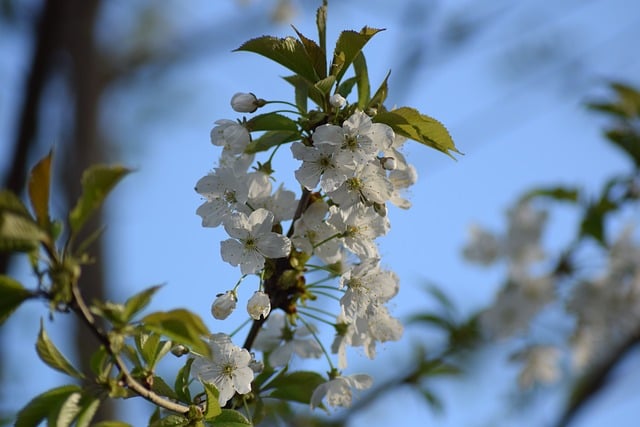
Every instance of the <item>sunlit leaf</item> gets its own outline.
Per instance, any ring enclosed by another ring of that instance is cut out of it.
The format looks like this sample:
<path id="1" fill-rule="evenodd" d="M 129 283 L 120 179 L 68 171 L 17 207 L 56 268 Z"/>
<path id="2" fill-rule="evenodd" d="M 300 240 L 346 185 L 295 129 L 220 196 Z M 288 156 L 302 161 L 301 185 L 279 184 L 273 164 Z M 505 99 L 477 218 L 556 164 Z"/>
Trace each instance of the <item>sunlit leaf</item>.
<path id="1" fill-rule="evenodd" d="M 76 385 L 67 385 L 49 390 L 37 396 L 18 412 L 15 424 L 15 427 L 32 427 L 37 426 L 43 421 L 47 419 L 51 414 L 56 412 L 67 399 L 72 394 L 81 392 L 81 388 Z"/>
<path id="2" fill-rule="evenodd" d="M 69 222 L 71 229 L 72 236 L 75 236 L 81 229 L 92 215 L 98 210 L 109 193 L 122 178 L 130 172 L 130 170 L 122 166 L 93 165 L 84 171 L 81 182 L 82 186 L 82 194 L 69 215 Z"/>
<path id="3" fill-rule="evenodd" d="M 177 415 L 168 415 L 168 416 L 157 421 L 149 425 L 149 427 L 181 427 L 190 425 L 189 419 L 183 416 Z"/>
<path id="4" fill-rule="evenodd" d="M 306 79 L 311 82 L 315 82 L 321 78 L 316 72 L 313 65 L 312 60 L 309 56 L 302 42 L 292 37 L 280 38 L 269 36 L 257 37 L 246 42 L 234 51 L 247 51 L 256 53 L 272 60 Z"/>
<path id="5" fill-rule="evenodd" d="M 62 403 L 56 411 L 49 414 L 48 421 L 48 425 L 54 425 L 57 427 L 69 427 L 82 409 L 80 403 L 82 396 L 80 392 L 76 392 L 70 394 Z"/>
<path id="6" fill-rule="evenodd" d="M 219 392 L 214 384 L 202 381 L 202 384 L 205 390 L 207 398 L 207 404 L 206 411 L 204 415 L 205 420 L 211 420 L 215 418 L 220 415 L 222 411 L 218 400 L 219 396 Z"/>
<path id="7" fill-rule="evenodd" d="M 326 32 L 327 10 L 327 2 L 328 1 L 324 0 L 322 5 L 317 9 L 316 18 L 316 24 L 318 32 L 318 38 L 320 47 L 322 51 L 326 53 Z"/>
<path id="8" fill-rule="evenodd" d="M 210 355 L 210 349 L 202 337 L 209 335 L 209 331 L 198 316 L 185 309 L 176 309 L 168 312 L 158 312 L 150 314 L 141 319 L 141 322 L 146 329 L 163 335 L 178 343 L 184 344 L 197 353 L 203 355 Z"/>
<path id="9" fill-rule="evenodd" d="M 81 410 L 77 417 L 76 422 L 76 427 L 88 427 L 94 425 L 91 422 L 101 403 L 100 399 L 95 397 L 84 395 L 81 404 Z"/>
<path id="10" fill-rule="evenodd" d="M 46 333 L 41 319 L 41 325 L 36 346 L 37 353 L 44 362 L 52 368 L 71 376 L 80 379 L 84 378 L 84 375 L 75 369 L 70 363 L 59 351 L 55 346 Z"/>
<path id="11" fill-rule="evenodd" d="M 367 106 L 367 108 L 370 108 L 378 110 L 381 108 L 387 97 L 388 93 L 388 80 L 390 76 L 391 72 L 389 71 L 385 77 L 385 78 L 379 87 Z"/>
<path id="12" fill-rule="evenodd" d="M 26 300 L 33 296 L 31 292 L 23 287 L 19 282 L 8 276 L 0 275 L 0 325 L 2 325 L 13 312 Z"/>
<path id="13" fill-rule="evenodd" d="M 154 374 L 153 379 L 152 391 L 159 395 L 168 397 L 173 400 L 178 400 L 178 396 L 170 386 L 165 382 L 163 378 Z"/>
<path id="14" fill-rule="evenodd" d="M 0 205 L 0 251 L 32 252 L 37 250 L 40 243 L 46 243 L 50 241 L 48 233 L 37 224 L 32 218 L 28 212 L 22 214 L 21 209 L 14 209 L 15 206 L 2 206 L 2 202 L 7 202 L 12 205 L 14 196 L 8 192 L 4 192 L 0 194 Z"/>
<path id="15" fill-rule="evenodd" d="M 187 403 L 191 403 L 191 396 L 189 388 L 189 385 L 191 381 L 190 370 L 191 372 L 191 367 L 195 359 L 193 358 L 189 358 L 183 367 L 179 371 L 177 375 L 175 380 L 174 389 L 179 399 L 183 402 Z"/>
<path id="16" fill-rule="evenodd" d="M 31 202 L 38 224 L 45 229 L 49 228 L 50 217 L 49 212 L 49 207 L 51 179 L 51 172 L 52 150 L 49 154 L 39 161 L 32 169 L 28 184 L 28 191 Z"/>
<path id="17" fill-rule="evenodd" d="M 246 126 L 249 131 L 297 131 L 297 123 L 288 117 L 277 113 L 267 113 L 254 116 L 254 117 L 247 121 Z"/>
<path id="18" fill-rule="evenodd" d="M 302 34 L 294 27 L 293 27 L 295 31 L 303 45 L 304 48 L 319 79 L 324 79 L 327 75 L 327 71 L 326 52 L 314 41 L 306 37 Z"/>
<path id="19" fill-rule="evenodd" d="M 161 285 L 157 285 L 146 289 L 138 293 L 131 297 L 126 301 L 124 305 L 123 316 L 126 321 L 130 321 L 133 317 L 136 314 L 145 308 L 149 303 L 154 294 L 161 288 Z"/>
<path id="20" fill-rule="evenodd" d="M 358 100 L 357 105 L 360 110 L 364 110 L 369 102 L 370 92 L 370 86 L 368 74 L 368 70 L 365 58 L 361 51 L 359 52 L 354 59 L 353 63 L 358 90 Z"/>
<path id="21" fill-rule="evenodd" d="M 235 410 L 227 409 L 222 409 L 221 414 L 211 421 L 207 421 L 207 425 L 211 426 L 220 427 L 244 427 L 252 425 L 250 421 L 243 415 L 239 412 Z"/>
<path id="22" fill-rule="evenodd" d="M 340 82 L 348 68 L 366 44 L 374 35 L 383 30 L 368 27 L 364 27 L 360 32 L 352 31 L 343 31 L 338 38 L 334 52 L 334 56 L 330 72 L 330 74 L 336 76 L 336 81 Z"/>
<path id="23" fill-rule="evenodd" d="M 283 79 L 294 86 L 296 90 L 296 103 L 302 111 L 306 111 L 306 100 L 304 103 L 304 109 L 300 108 L 301 102 L 297 99 L 304 94 L 310 99 L 318 106 L 322 107 L 324 103 L 324 94 L 316 87 L 314 83 L 307 80 L 299 76 L 295 75 L 293 76 L 289 76 L 283 77 Z"/>
<path id="24" fill-rule="evenodd" d="M 398 134 L 422 143 L 438 150 L 453 158 L 451 152 L 460 153 L 457 149 L 447 129 L 438 121 L 428 116 L 422 114 L 413 108 L 403 107 L 390 111 L 378 112 L 378 114 L 371 119 L 375 122 L 384 123 L 390 126 Z"/>

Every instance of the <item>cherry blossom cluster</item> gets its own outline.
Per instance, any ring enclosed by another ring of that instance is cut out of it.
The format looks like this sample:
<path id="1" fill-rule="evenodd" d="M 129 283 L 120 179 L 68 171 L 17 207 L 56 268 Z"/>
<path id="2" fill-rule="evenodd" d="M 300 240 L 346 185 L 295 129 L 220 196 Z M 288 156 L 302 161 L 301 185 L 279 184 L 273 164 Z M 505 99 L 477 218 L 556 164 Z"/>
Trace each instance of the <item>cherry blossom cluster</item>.
<path id="1" fill-rule="evenodd" d="M 347 367 L 347 347 L 361 347 L 369 358 L 375 357 L 377 343 L 400 339 L 403 329 L 401 323 L 391 315 L 386 305 L 398 292 L 399 284 L 396 274 L 382 267 L 376 239 L 390 231 L 387 202 L 407 210 L 411 205 L 402 193 L 417 181 L 417 173 L 400 151 L 405 141 L 386 124 L 374 123 L 369 115 L 350 106 L 342 96 L 336 94 L 329 99 L 334 112 L 327 121 L 310 130 L 300 129 L 300 139 L 289 144 L 292 157 L 299 162 L 294 175 L 300 190 L 299 196 L 281 184 L 274 189 L 271 161 L 281 144 L 271 149 L 270 157 L 263 163 L 256 161 L 256 154 L 246 154 L 254 136 L 245 120 L 217 120 L 211 132 L 211 143 L 222 148 L 217 166 L 196 184 L 196 191 L 205 199 L 197 211 L 204 227 L 224 227 L 229 238 L 220 243 L 222 260 L 240 269 L 241 277 L 235 285 L 218 294 L 212 305 L 212 314 L 217 319 L 225 319 L 236 307 L 238 300 L 237 288 L 249 274 L 259 277 L 259 287 L 247 302 L 247 312 L 259 329 L 253 341 L 241 349 L 226 335 L 218 335 L 211 340 L 213 359 L 199 358 L 193 368 L 194 375 L 216 385 L 220 392 L 219 399 L 222 406 L 236 394 L 249 393 L 254 375 L 262 364 L 252 359 L 249 349 L 261 350 L 270 367 L 287 367 L 292 357 L 315 358 L 326 357 L 330 366 L 329 381 L 318 388 L 311 399 L 311 407 L 318 407 L 325 397 L 330 406 L 348 406 L 351 401 L 351 388 L 362 389 L 372 385 L 368 375 L 343 376 L 340 371 Z M 251 113 L 270 103 L 251 94 L 240 93 L 233 96 L 230 104 L 236 112 Z M 323 345 L 313 319 L 333 325 L 336 337 L 330 347 Z M 312 305 L 320 296 L 340 301 L 335 315 Z M 333 364 L 327 348 L 337 356 L 337 369 Z"/>
<path id="2" fill-rule="evenodd" d="M 531 202 L 521 201 L 508 214 L 508 232 L 502 235 L 475 226 L 470 230 L 471 240 L 464 249 L 464 255 L 470 261 L 489 266 L 503 258 L 508 266 L 508 278 L 493 303 L 480 316 L 482 328 L 489 338 L 503 339 L 514 338 L 516 342 L 526 341 L 526 346 L 518 345 L 510 359 L 523 364 L 518 379 L 521 387 L 528 388 L 536 384 L 549 384 L 561 378 L 564 357 L 577 373 L 599 362 L 611 349 L 621 345 L 637 333 L 640 322 L 640 246 L 632 228 L 624 229 L 603 255 L 604 267 L 597 271 L 573 272 L 574 278 L 557 265 L 545 273 L 545 265 L 551 257 L 542 250 L 541 239 L 548 212 L 534 208 Z M 535 330 L 535 325 L 543 321 L 545 315 L 564 316 L 572 326 L 567 334 L 559 330 L 551 337 L 542 337 Z"/>

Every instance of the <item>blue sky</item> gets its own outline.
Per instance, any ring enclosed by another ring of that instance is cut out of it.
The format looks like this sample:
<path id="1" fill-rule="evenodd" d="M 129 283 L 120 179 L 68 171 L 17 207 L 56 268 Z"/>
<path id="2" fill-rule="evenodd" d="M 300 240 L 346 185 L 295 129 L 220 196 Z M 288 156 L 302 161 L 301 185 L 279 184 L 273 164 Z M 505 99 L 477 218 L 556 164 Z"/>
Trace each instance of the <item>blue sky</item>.
<path id="1" fill-rule="evenodd" d="M 566 183 L 595 191 L 603 179 L 628 166 L 625 159 L 599 137 L 603 122 L 583 108 L 584 101 L 602 93 L 607 79 L 622 79 L 639 85 L 640 62 L 634 50 L 640 37 L 640 6 L 629 1 L 561 1 L 553 3 L 493 1 L 475 2 L 454 1 L 436 6 L 430 22 L 409 29 L 403 2 L 359 1 L 329 4 L 329 33 L 332 40 L 341 29 L 358 29 L 365 25 L 387 29 L 374 37 L 365 50 L 373 87 L 391 70 L 389 104 L 413 106 L 446 124 L 463 155 L 456 161 L 416 143 L 407 145 L 408 158 L 418 169 L 419 181 L 411 192 L 412 210 L 390 209 L 391 231 L 381 242 L 382 263 L 401 277 L 401 291 L 394 303 L 394 314 L 403 317 L 428 305 L 421 288 L 427 280 L 441 285 L 463 310 L 472 310 L 490 302 L 500 278 L 500 269 L 485 271 L 464 263 L 460 256 L 469 224 L 478 222 L 498 230 L 504 227 L 504 212 L 517 196 L 530 187 Z M 223 229 L 203 229 L 195 211 L 201 200 L 193 190 L 196 181 L 212 168 L 219 152 L 209 143 L 209 131 L 216 119 L 237 117 L 228 104 L 234 92 L 253 92 L 266 99 L 292 99 L 288 85 L 277 78 L 285 73 L 283 69 L 254 54 L 229 52 L 245 40 L 262 34 L 291 35 L 293 30 L 286 26 L 269 27 L 262 17 L 273 2 L 255 0 L 249 7 L 222 1 L 218 9 L 206 6 L 206 2 L 168 2 L 170 25 L 162 38 L 215 22 L 239 22 L 249 14 L 262 22 L 240 25 L 214 43 L 210 53 L 204 53 L 167 73 L 117 88 L 104 99 L 104 124 L 120 148 L 110 156 L 137 170 L 122 182 L 107 205 L 109 216 L 107 235 L 112 265 L 109 274 L 115 301 L 156 283 L 167 283 L 154 302 L 154 310 L 187 307 L 203 317 L 212 331 L 234 329 L 213 319 L 208 314 L 214 295 L 232 287 L 240 273 L 219 259 L 219 241 L 225 238 Z M 439 386 L 448 409 L 436 419 L 418 397 L 400 389 L 375 408 L 354 420 L 352 426 L 387 425 L 400 417 L 432 421 L 440 426 L 483 426 L 536 425 L 553 419 L 554 403 L 538 402 L 550 412 L 526 419 L 505 417 L 508 395 L 513 391 L 512 370 L 496 354 L 486 354 L 486 364 L 466 382 Z M 19 390 L 2 391 L 0 409 L 15 408 L 61 380 L 44 367 L 33 351 L 39 317 L 45 312 L 42 304 L 28 304 L 7 325 L 5 338 L 19 357 L 7 359 L 11 380 L 25 384 Z M 396 71 L 410 42 L 434 36 L 463 11 L 482 16 L 483 10 L 498 11 L 495 20 L 478 37 L 457 52 L 432 50 L 401 97 L 395 95 L 394 86 L 402 86 Z M 21 81 L 30 42 L 20 37 L 0 38 L 0 48 L 6 53 L 0 63 L 0 76 L 16 83 L 0 93 L 0 129 L 3 139 L 11 136 L 17 93 L 10 91 Z M 632 414 L 640 403 L 626 395 L 631 385 L 623 381 L 580 421 L 579 426 L 598 426 L 615 414 Z M 405 341 L 386 344 L 379 359 L 370 362 L 356 352 L 351 355 L 349 372 L 365 371 L 385 377 L 384 365 L 405 363 L 411 335 Z M 100 33 L 126 41 L 129 3 L 114 1 Z M 519 66 L 517 54 L 524 48 L 538 49 L 553 46 L 561 58 L 539 66 Z M 573 231 L 572 215 L 560 211 L 558 221 L 544 238 L 549 248 L 557 248 Z M 306 35 L 315 35 L 313 12 L 317 2 L 300 1 L 294 23 Z M 47 328 L 54 339 L 65 341 L 65 320 L 60 316 Z M 290 182 L 294 163 L 282 159 L 277 174 Z M 64 114 L 54 109 L 51 113 L 54 131 Z M 253 283 L 241 288 L 241 301 L 253 292 Z M 234 321 L 243 320 L 243 309 L 231 316 Z M 6 157 L 0 154 L 0 167 L 6 167 Z M 618 426 L 630 425 L 621 417 Z"/>

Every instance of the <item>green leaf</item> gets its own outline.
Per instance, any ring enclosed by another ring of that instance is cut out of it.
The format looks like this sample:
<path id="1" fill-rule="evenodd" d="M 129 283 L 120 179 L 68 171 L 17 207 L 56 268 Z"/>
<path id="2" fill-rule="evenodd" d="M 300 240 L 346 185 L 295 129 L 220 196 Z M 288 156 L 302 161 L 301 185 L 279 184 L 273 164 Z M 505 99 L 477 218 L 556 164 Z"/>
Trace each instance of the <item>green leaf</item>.
<path id="1" fill-rule="evenodd" d="M 269 395 L 269 397 L 275 398 L 308 404 L 310 402 L 313 391 L 320 385 L 327 381 L 324 377 L 317 373 L 309 371 L 299 371 L 279 376 L 269 383 L 265 389 L 273 389 Z"/>
<path id="2" fill-rule="evenodd" d="M 51 181 L 51 172 L 52 150 L 49 154 L 39 161 L 32 170 L 28 184 L 28 191 L 31 202 L 38 224 L 45 229 L 49 228 L 50 219 L 49 210 L 50 191 Z"/>
<path id="3" fill-rule="evenodd" d="M 335 82 L 335 76 L 329 76 L 315 83 L 314 86 L 322 95 L 323 99 L 329 94 Z"/>
<path id="4" fill-rule="evenodd" d="M 54 369 L 76 378 L 83 379 L 84 375 L 75 369 L 59 351 L 49 338 L 43 326 L 43 322 L 41 318 L 41 326 L 36 345 L 36 351 L 40 358 L 49 366 Z"/>
<path id="5" fill-rule="evenodd" d="M 306 37 L 302 34 L 294 27 L 293 28 L 298 36 L 310 60 L 314 70 L 319 79 L 324 79 L 327 75 L 327 71 L 326 52 L 314 41 Z"/>
<path id="6" fill-rule="evenodd" d="M 68 397 L 75 393 L 79 393 L 82 389 L 76 385 L 67 385 L 49 390 L 37 396 L 18 412 L 15 424 L 15 427 L 32 427 L 37 426 L 43 421 L 47 419 L 52 413 L 56 413 L 62 404 L 66 401 Z"/>
<path id="7" fill-rule="evenodd" d="M 296 122 L 288 117 L 274 112 L 257 115 L 251 118 L 246 124 L 247 129 L 252 132 L 255 131 L 297 131 L 298 129 Z"/>
<path id="8" fill-rule="evenodd" d="M 161 285 L 157 285 L 146 289 L 136 294 L 128 299 L 124 304 L 123 317 L 126 322 L 130 321 L 134 315 L 138 313 L 146 307 L 149 303 L 154 294 L 161 288 Z"/>
<path id="9" fill-rule="evenodd" d="M 23 287 L 21 283 L 8 276 L 0 275 L 0 325 L 2 325 L 15 310 L 26 300 L 33 296 L 31 292 Z"/>
<path id="10" fill-rule="evenodd" d="M 202 338 L 210 334 L 208 330 L 200 318 L 196 315 L 185 309 L 177 309 L 166 312 L 158 312 L 145 316 L 141 321 L 145 329 L 165 336 L 176 342 L 187 346 L 197 353 L 206 356 L 210 355 L 210 348 Z"/>
<path id="11" fill-rule="evenodd" d="M 589 236 L 593 238 L 604 247 L 607 245 L 605 237 L 604 222 L 608 213 L 617 209 L 617 205 L 609 200 L 605 196 L 597 202 L 590 204 L 586 211 L 581 223 L 580 234 L 582 236 Z"/>
<path id="12" fill-rule="evenodd" d="M 229 409 L 222 409 L 221 414 L 212 421 L 207 421 L 207 425 L 211 426 L 220 427 L 243 427 L 252 425 L 250 421 L 239 412 L 235 410 Z"/>
<path id="13" fill-rule="evenodd" d="M 245 150 L 245 153 L 250 154 L 265 151 L 275 146 L 294 141 L 299 140 L 300 137 L 297 131 L 267 131 L 261 136 L 249 144 Z"/>
<path id="14" fill-rule="evenodd" d="M 82 396 L 80 392 L 76 392 L 70 394 L 62 403 L 56 411 L 50 413 L 48 419 L 48 424 L 52 426 L 61 427 L 70 427 L 76 417 L 81 412 L 81 407 L 80 403 Z"/>
<path id="15" fill-rule="evenodd" d="M 315 84 L 299 76 L 295 75 L 293 76 L 289 76 L 283 77 L 284 80 L 293 85 L 296 90 L 296 103 L 300 109 L 300 103 L 297 97 L 301 97 L 304 93 L 317 105 L 321 107 L 324 106 L 325 100 L 324 94 L 315 86 Z M 306 99 L 304 102 L 304 109 L 301 108 L 301 111 L 306 111 Z"/>
<path id="16" fill-rule="evenodd" d="M 390 76 L 391 72 L 389 71 L 378 89 L 370 101 L 366 108 L 368 109 L 372 108 L 373 109 L 379 110 L 382 108 L 383 104 L 387 97 L 388 93 L 388 80 Z"/>
<path id="17" fill-rule="evenodd" d="M 346 98 L 348 97 L 353 89 L 357 82 L 357 78 L 355 76 L 344 80 L 339 86 L 337 89 L 337 93 L 341 95 Z"/>
<path id="18" fill-rule="evenodd" d="M 82 186 L 82 194 L 77 202 L 75 206 L 69 214 L 69 222 L 71 229 L 71 235 L 75 237 L 87 221 L 99 208 L 108 194 L 122 178 L 130 172 L 130 170 L 121 166 L 94 165 L 84 171 L 81 182 Z"/>
<path id="19" fill-rule="evenodd" d="M 327 10 L 327 0 L 323 0 L 323 5 L 317 9 L 316 18 L 316 24 L 318 32 L 318 38 L 321 50 L 326 53 L 326 32 Z"/>
<path id="20" fill-rule="evenodd" d="M 82 397 L 80 415 L 79 413 L 76 422 L 76 427 L 88 427 L 91 425 L 91 421 L 100 407 L 100 400 L 96 397 L 88 396 L 86 395 Z"/>
<path id="21" fill-rule="evenodd" d="M 179 371 L 177 375 L 175 380 L 174 389 L 179 399 L 183 402 L 191 404 L 191 396 L 189 386 L 191 379 L 190 375 L 191 367 L 195 359 L 193 358 L 189 358 L 183 367 Z"/>
<path id="22" fill-rule="evenodd" d="M 413 108 L 403 107 L 390 111 L 377 112 L 379 113 L 371 119 L 375 122 L 388 124 L 398 134 L 429 146 L 438 150 L 454 158 L 450 152 L 460 153 L 455 146 L 453 141 L 447 129 L 438 121 L 428 116 L 422 114 Z"/>
<path id="23" fill-rule="evenodd" d="M 247 41 L 234 51 L 247 51 L 256 53 L 274 61 L 311 82 L 315 82 L 321 78 L 316 72 L 313 65 L 313 60 L 309 56 L 302 42 L 292 37 L 280 38 L 269 36 L 263 36 Z"/>
<path id="24" fill-rule="evenodd" d="M 92 427 L 133 427 L 129 424 L 124 422 L 116 421 L 103 421 L 93 425 Z"/>
<path id="25" fill-rule="evenodd" d="M 336 76 L 336 81 L 340 82 L 346 71 L 369 40 L 377 33 L 384 30 L 367 27 L 364 27 L 360 32 L 352 31 L 343 31 L 338 38 L 336 45 L 330 74 Z"/>
<path id="26" fill-rule="evenodd" d="M 189 419 L 183 416 L 177 415 L 170 415 L 157 421 L 149 425 L 149 427 L 179 427 L 188 426 L 190 423 Z"/>
<path id="27" fill-rule="evenodd" d="M 31 252 L 36 251 L 40 242 L 47 243 L 50 241 L 48 233 L 37 224 L 31 216 L 27 209 L 19 198 L 9 191 L 0 191 L 0 251 L 8 251 Z"/>
<path id="28" fill-rule="evenodd" d="M 173 400 L 178 400 L 179 398 L 177 394 L 173 390 L 164 380 L 163 378 L 154 374 L 153 379 L 152 391 L 159 395 L 168 397 Z"/>
<path id="29" fill-rule="evenodd" d="M 358 100 L 357 105 L 360 110 L 364 110 L 369 102 L 370 92 L 370 86 L 366 61 L 362 52 L 359 52 L 354 59 L 353 63 L 358 90 Z"/>
<path id="30" fill-rule="evenodd" d="M 207 399 L 207 404 L 206 411 L 204 415 L 205 420 L 211 420 L 215 418 L 220 415 L 222 411 L 218 400 L 219 396 L 219 392 L 215 385 L 207 382 L 201 381 L 206 393 Z"/>
<path id="31" fill-rule="evenodd" d="M 148 334 L 141 332 L 135 336 L 135 343 L 139 351 L 147 365 L 148 370 L 153 371 L 158 361 L 168 353 L 171 349 L 172 345 L 171 341 L 160 340 L 160 335 L 154 333 Z"/>
<path id="32" fill-rule="evenodd" d="M 521 201 L 527 201 L 532 199 L 541 197 L 546 198 L 550 198 L 557 201 L 577 202 L 579 197 L 580 191 L 574 188 L 558 187 L 553 187 L 551 188 L 545 188 L 535 189 L 528 192 L 522 197 Z"/>

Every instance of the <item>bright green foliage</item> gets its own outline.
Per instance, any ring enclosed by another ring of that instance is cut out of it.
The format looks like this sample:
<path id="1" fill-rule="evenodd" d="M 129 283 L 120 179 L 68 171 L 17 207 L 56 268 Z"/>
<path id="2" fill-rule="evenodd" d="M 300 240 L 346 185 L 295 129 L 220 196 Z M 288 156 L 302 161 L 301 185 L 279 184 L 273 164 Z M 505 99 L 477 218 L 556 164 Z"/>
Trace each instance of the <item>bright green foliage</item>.
<path id="1" fill-rule="evenodd" d="M 19 198 L 9 191 L 0 191 L 0 251 L 32 252 L 36 250 L 41 242 L 44 243 L 49 242 L 49 237 L 46 231 L 41 228 L 34 220 L 28 210 Z"/>
<path id="2" fill-rule="evenodd" d="M 221 427 L 243 427 L 250 426 L 253 424 L 243 416 L 240 412 L 233 410 L 226 409 L 222 409 L 220 415 L 211 421 L 207 421 L 206 423 L 208 426 Z"/>
<path id="3" fill-rule="evenodd" d="M 382 123 L 389 125 L 396 133 L 434 148 L 448 155 L 453 158 L 451 152 L 460 153 L 456 148 L 454 143 L 448 131 L 442 123 L 428 116 L 422 114 L 418 111 L 412 108 L 406 107 L 402 107 L 391 111 L 380 112 L 371 119 L 375 122 Z"/>
<path id="4" fill-rule="evenodd" d="M 157 421 L 149 425 L 149 427 L 181 427 L 190 425 L 190 420 L 186 417 L 178 415 L 170 415 Z"/>
<path id="5" fill-rule="evenodd" d="M 76 236 L 88 220 L 99 208 L 108 194 L 114 187 L 130 170 L 121 166 L 94 165 L 84 172 L 81 180 L 83 192 L 69 216 L 69 221 L 72 237 Z"/>
<path id="6" fill-rule="evenodd" d="M 131 297 L 126 301 L 124 305 L 123 316 L 126 321 L 132 320 L 134 316 L 144 309 L 149 303 L 154 294 L 161 288 L 160 284 L 146 289 L 138 293 Z"/>
<path id="7" fill-rule="evenodd" d="M 205 420 L 212 420 L 219 416 L 222 411 L 218 400 L 219 396 L 219 392 L 214 384 L 205 382 L 201 382 L 205 390 L 207 399 L 206 400 L 207 403 L 206 408 L 204 415 Z"/>
<path id="8" fill-rule="evenodd" d="M 257 115 L 248 120 L 245 125 L 248 130 L 253 131 L 290 131 L 297 132 L 297 123 L 293 120 L 281 114 L 275 113 L 267 113 L 263 114 Z"/>
<path id="9" fill-rule="evenodd" d="M 266 132 L 258 138 L 251 142 L 245 150 L 246 154 L 251 154 L 267 150 L 271 148 L 285 143 L 294 141 L 299 138 L 298 133 L 294 131 L 279 131 L 275 130 Z"/>
<path id="10" fill-rule="evenodd" d="M 330 74 L 336 76 L 336 81 L 340 82 L 346 71 L 367 43 L 374 35 L 384 30 L 367 27 L 363 27 L 360 32 L 352 31 L 343 31 L 340 35 L 336 43 Z"/>
<path id="11" fill-rule="evenodd" d="M 32 170 L 28 185 L 28 191 L 31 202 L 38 223 L 43 229 L 48 229 L 50 221 L 49 210 L 49 206 L 51 179 L 51 173 L 52 151 L 46 156 L 40 160 Z"/>
<path id="12" fill-rule="evenodd" d="M 81 411 L 82 407 L 77 402 L 81 402 L 81 387 L 74 385 L 68 385 L 52 389 L 39 395 L 33 399 L 18 413 L 15 425 L 15 427 L 34 427 L 45 421 L 51 426 L 66 426 L 70 425 L 70 421 Z M 87 407 L 95 405 L 92 400 L 88 402 Z"/>
<path id="13" fill-rule="evenodd" d="M 210 355 L 209 345 L 201 338 L 210 334 L 200 317 L 184 309 L 176 309 L 166 312 L 158 312 L 150 314 L 140 320 L 146 330 L 166 336 L 176 342 L 187 346 L 197 353 L 203 355 Z"/>
<path id="14" fill-rule="evenodd" d="M 17 281 L 10 277 L 4 275 L 0 275 L 0 325 L 2 325 L 13 311 L 17 309 L 25 300 L 30 298 L 33 296 L 31 292 L 26 289 Z"/>
<path id="15" fill-rule="evenodd" d="M 54 369 L 76 378 L 83 379 L 84 375 L 76 370 L 64 356 L 59 351 L 55 346 L 46 333 L 41 319 L 41 326 L 36 345 L 36 351 L 40 358 L 49 366 Z"/>
<path id="16" fill-rule="evenodd" d="M 157 363 L 163 357 L 171 350 L 172 345 L 171 341 L 161 340 L 159 335 L 155 333 L 148 334 L 140 331 L 135 337 L 135 342 L 139 353 L 146 364 L 146 368 L 150 371 L 154 370 Z"/>
<path id="17" fill-rule="evenodd" d="M 189 358 L 183 367 L 179 371 L 177 375 L 175 380 L 174 389 L 179 400 L 186 403 L 191 403 L 191 396 L 189 388 L 191 381 L 190 375 L 191 367 L 194 361 L 194 358 Z"/>

